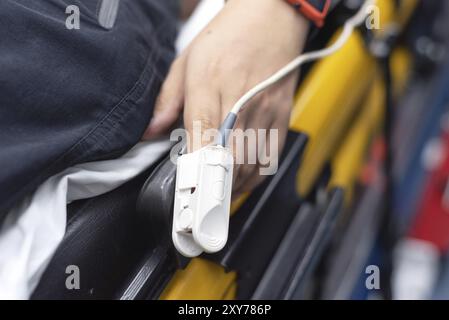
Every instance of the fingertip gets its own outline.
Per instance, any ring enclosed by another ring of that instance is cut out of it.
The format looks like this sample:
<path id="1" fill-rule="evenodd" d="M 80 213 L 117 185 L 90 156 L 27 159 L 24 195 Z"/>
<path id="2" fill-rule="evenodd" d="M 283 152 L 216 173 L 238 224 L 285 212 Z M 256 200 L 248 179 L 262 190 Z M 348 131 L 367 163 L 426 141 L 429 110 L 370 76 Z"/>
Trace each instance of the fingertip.
<path id="1" fill-rule="evenodd" d="M 153 117 L 150 122 L 143 135 L 142 139 L 145 140 L 149 140 L 155 138 L 161 134 L 161 130 L 160 129 L 161 125 L 160 124 L 160 120 L 157 118 L 159 117 Z"/>
<path id="2" fill-rule="evenodd" d="M 147 140 L 151 139 L 156 138 L 166 133 L 169 128 L 176 122 L 176 113 L 169 113 L 165 112 L 163 113 L 158 113 L 154 115 L 145 131 L 143 136 L 143 140 Z"/>

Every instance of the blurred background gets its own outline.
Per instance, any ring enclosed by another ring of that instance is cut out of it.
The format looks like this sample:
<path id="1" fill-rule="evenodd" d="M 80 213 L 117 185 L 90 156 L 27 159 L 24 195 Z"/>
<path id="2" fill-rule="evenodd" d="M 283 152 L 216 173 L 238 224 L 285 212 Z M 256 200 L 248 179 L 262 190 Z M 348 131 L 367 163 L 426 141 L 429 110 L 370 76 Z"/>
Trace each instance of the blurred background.
<path id="1" fill-rule="evenodd" d="M 228 243 L 223 252 L 194 259 L 181 258 L 174 249 L 170 238 L 175 168 L 166 160 L 117 190 L 91 200 L 69 204 L 67 233 L 32 296 L 37 299 L 67 298 L 99 299 L 449 299 L 449 2 L 442 0 L 378 0 L 379 30 L 360 28 L 337 54 L 303 68 L 286 148 L 277 173 L 251 194 L 234 201 Z M 330 42 L 339 28 L 359 7 L 361 0 L 341 0 L 323 29 L 311 35 L 306 50 L 321 48 Z M 177 44 L 178 52 L 182 51 L 223 5 L 223 1 L 203 0 L 189 20 L 184 22 Z M 65 267 L 72 263 L 84 270 L 82 290 L 70 291 L 65 290 Z"/>

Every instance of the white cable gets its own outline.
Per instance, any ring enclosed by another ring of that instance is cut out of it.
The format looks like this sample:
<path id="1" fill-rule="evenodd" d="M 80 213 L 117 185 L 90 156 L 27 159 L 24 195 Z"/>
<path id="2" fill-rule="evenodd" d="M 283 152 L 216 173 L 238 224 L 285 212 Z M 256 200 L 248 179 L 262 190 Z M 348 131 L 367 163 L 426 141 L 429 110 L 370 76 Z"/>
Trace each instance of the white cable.
<path id="1" fill-rule="evenodd" d="M 352 18 L 348 19 L 344 25 L 343 30 L 341 34 L 334 44 L 324 49 L 300 55 L 294 60 L 277 72 L 274 75 L 257 85 L 240 98 L 231 110 L 231 113 L 238 114 L 242 109 L 252 98 L 272 85 L 276 83 L 295 70 L 305 63 L 324 58 L 331 55 L 341 49 L 348 40 L 356 27 L 361 25 L 369 15 L 369 8 L 374 4 L 375 0 L 365 0 L 364 4 L 356 14 Z"/>

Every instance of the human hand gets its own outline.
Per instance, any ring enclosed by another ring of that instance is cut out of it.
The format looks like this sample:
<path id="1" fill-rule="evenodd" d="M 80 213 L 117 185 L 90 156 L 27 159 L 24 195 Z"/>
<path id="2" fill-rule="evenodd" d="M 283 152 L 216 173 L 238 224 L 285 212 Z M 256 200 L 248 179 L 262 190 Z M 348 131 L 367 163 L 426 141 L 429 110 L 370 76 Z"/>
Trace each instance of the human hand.
<path id="1" fill-rule="evenodd" d="M 232 107 L 239 98 L 250 89 L 273 74 L 301 53 L 307 34 L 308 22 L 283 0 L 230 0 L 219 14 L 178 58 L 173 64 L 161 91 L 156 107 L 154 117 L 144 136 L 146 140 L 166 132 L 176 121 L 184 107 L 184 123 L 188 132 L 192 134 L 194 121 L 200 121 L 202 131 L 213 128 L 218 129 Z M 279 154 L 283 146 L 287 132 L 292 105 L 298 76 L 296 72 L 254 98 L 238 116 L 236 129 L 278 129 Z M 262 164 L 258 161 L 254 164 L 247 163 L 236 165 L 234 176 L 234 194 L 250 191 L 263 180 L 258 170 Z M 201 142 L 201 146 L 189 146 L 189 152 L 212 142 L 204 138 Z M 252 146 L 245 145 L 245 159 L 248 159 L 248 153 L 256 152 Z M 259 140 L 257 150 L 265 150 L 266 146 L 262 146 Z"/>

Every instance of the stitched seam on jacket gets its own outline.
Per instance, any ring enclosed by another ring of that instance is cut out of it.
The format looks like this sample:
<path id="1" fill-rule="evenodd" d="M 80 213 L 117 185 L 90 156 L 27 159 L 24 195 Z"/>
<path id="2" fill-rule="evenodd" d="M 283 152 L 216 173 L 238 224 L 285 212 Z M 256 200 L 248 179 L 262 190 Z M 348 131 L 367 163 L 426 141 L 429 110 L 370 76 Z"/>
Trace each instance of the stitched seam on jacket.
<path id="1" fill-rule="evenodd" d="M 120 108 L 131 100 L 132 101 L 136 99 L 130 99 L 136 92 L 140 92 L 144 82 L 146 73 L 152 70 L 151 60 L 154 58 L 155 50 L 152 50 L 149 59 L 148 59 L 143 71 L 139 77 L 138 81 L 134 85 L 130 91 L 94 126 L 91 130 L 71 147 L 54 161 L 51 165 L 47 167 L 46 171 L 73 151 L 79 146 L 83 144 L 89 137 L 96 133 L 96 131 L 102 127 L 115 113 L 120 111 Z"/>
<path id="2" fill-rule="evenodd" d="M 60 161 L 66 157 L 78 147 L 85 141 L 93 134 L 95 133 L 96 129 L 102 125 L 108 118 L 112 114 L 125 102 L 128 97 L 130 97 L 139 86 L 140 85 L 144 85 L 140 83 L 140 82 L 147 71 L 154 71 L 154 67 L 152 63 L 151 64 L 151 59 L 155 57 L 156 51 L 160 51 L 152 47 L 150 52 L 145 66 L 137 81 L 127 94 L 121 99 L 119 103 L 114 106 L 112 110 L 97 123 L 85 136 L 78 141 L 66 151 L 59 156 L 47 166 L 24 186 L 23 185 L 23 189 L 30 188 L 29 186 L 34 184 L 34 182 L 39 180 L 45 177 L 47 171 L 56 166 Z M 31 191 L 29 190 L 25 190 L 26 193 Z M 76 162 L 76 157 L 75 159 L 71 162 Z M 73 165 L 73 163 L 70 163 L 69 166 Z M 20 192 L 18 189 L 16 192 Z"/>

